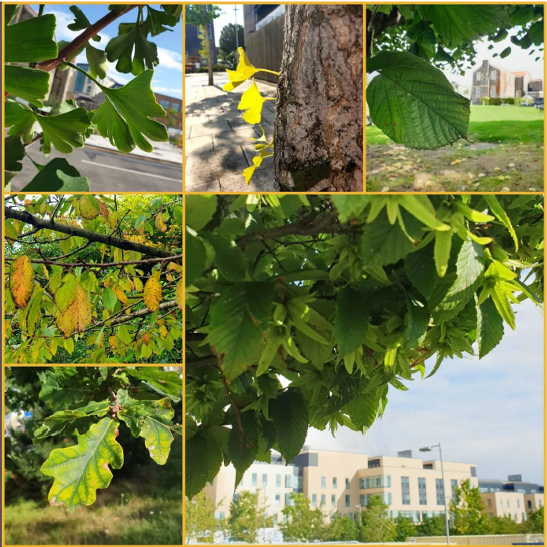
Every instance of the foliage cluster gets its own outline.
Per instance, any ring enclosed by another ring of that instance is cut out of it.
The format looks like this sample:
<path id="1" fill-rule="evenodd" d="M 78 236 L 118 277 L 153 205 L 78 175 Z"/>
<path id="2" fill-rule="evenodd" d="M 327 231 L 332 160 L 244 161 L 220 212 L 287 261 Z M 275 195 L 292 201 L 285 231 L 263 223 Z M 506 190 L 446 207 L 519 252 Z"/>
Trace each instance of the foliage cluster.
<path id="1" fill-rule="evenodd" d="M 378 72 L 367 87 L 367 101 L 374 124 L 395 142 L 415 149 L 436 149 L 468 136 L 469 114 L 469 100 L 457 93 L 439 67 L 446 67 L 464 72 L 464 68 L 473 66 L 477 54 L 476 45 L 479 40 L 486 39 L 491 42 L 489 49 L 510 35 L 513 45 L 536 55 L 536 62 L 543 53 L 544 9 L 542 5 L 465 5 L 461 4 L 427 5 L 381 5 L 368 5 L 367 38 L 367 51 L 371 57 L 367 61 L 367 73 Z M 503 58 L 511 53 L 511 47 L 507 47 L 499 56 Z"/>
<path id="2" fill-rule="evenodd" d="M 194 196 L 187 196 L 186 224 L 186 411 L 186 495 L 191 498 L 216 476 L 222 463 L 236 467 L 236 485 L 254 460 L 269 462 L 272 448 L 280 452 L 287 464 L 301 451 L 309 426 L 334 432 L 341 426 L 364 432 L 383 414 L 390 389 L 408 390 L 408 382 L 434 374 L 446 358 L 487 355 L 500 343 L 506 327 L 515 329 L 515 306 L 527 299 L 540 306 L 543 293 L 543 200 L 542 196 L 391 195 L 306 196 L 302 195 Z M 426 371 L 426 360 L 434 365 Z"/>

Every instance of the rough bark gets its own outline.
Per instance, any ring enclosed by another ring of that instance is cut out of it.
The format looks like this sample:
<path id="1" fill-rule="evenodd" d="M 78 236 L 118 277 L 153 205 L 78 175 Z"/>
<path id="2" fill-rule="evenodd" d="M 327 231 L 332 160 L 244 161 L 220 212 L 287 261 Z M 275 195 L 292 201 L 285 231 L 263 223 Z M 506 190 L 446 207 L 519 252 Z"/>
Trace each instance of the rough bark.
<path id="1" fill-rule="evenodd" d="M 359 5 L 300 5 L 286 5 L 283 56 L 276 109 L 274 168 L 277 189 L 284 191 L 363 191 L 363 7 Z"/>

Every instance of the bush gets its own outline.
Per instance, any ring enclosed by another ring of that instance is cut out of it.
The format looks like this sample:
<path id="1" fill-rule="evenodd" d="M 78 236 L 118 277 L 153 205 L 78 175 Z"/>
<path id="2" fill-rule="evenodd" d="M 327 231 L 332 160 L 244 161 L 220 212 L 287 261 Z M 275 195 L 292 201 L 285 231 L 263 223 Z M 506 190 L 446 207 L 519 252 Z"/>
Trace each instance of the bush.
<path id="1" fill-rule="evenodd" d="M 520 105 L 523 99 L 518 97 L 496 98 L 492 98 L 484 97 L 480 100 L 483 105 L 494 105 L 498 106 L 503 104 L 512 105 Z"/>
<path id="2" fill-rule="evenodd" d="M 227 68 L 221 65 L 214 65 L 213 67 L 213 71 L 216 72 L 224 72 L 226 69 Z M 199 73 L 204 73 L 208 72 L 208 67 L 206 66 L 205 66 L 198 68 L 196 72 Z"/>
<path id="3" fill-rule="evenodd" d="M 484 105 L 489 105 L 490 103 L 490 99 L 488 97 L 485 97 L 481 98 L 481 103 Z"/>

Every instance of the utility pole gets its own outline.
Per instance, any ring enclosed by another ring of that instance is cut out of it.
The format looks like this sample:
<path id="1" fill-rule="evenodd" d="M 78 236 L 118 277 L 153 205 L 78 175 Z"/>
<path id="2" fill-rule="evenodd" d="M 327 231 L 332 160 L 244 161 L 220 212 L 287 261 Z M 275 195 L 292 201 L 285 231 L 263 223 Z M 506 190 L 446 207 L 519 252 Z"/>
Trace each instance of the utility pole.
<path id="1" fill-rule="evenodd" d="M 234 6 L 235 22 L 235 30 L 236 46 L 236 50 L 237 50 L 239 46 L 238 39 L 238 32 L 237 13 L 237 6 Z"/>

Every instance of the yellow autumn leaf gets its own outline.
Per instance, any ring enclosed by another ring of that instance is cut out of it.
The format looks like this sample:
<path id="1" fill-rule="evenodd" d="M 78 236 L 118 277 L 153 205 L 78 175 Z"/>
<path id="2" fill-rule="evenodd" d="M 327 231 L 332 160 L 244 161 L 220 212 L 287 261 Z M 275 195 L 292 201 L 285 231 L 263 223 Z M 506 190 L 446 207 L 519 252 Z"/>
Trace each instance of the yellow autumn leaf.
<path id="1" fill-rule="evenodd" d="M 91 303 L 85 290 L 78 284 L 75 298 L 71 305 L 68 307 L 67 312 L 71 312 L 74 318 L 74 330 L 82 333 L 91 322 Z"/>
<path id="2" fill-rule="evenodd" d="M 166 277 L 167 281 L 172 282 L 174 279 L 173 275 L 172 275 L 168 273 L 167 272 Z"/>
<path id="3" fill-rule="evenodd" d="M 126 304 L 128 300 L 128 299 L 126 295 L 123 291 L 123 290 L 118 287 L 115 287 L 113 290 L 116 295 L 116 296 L 118 299 L 122 304 Z"/>
<path id="4" fill-rule="evenodd" d="M 264 150 L 262 150 L 258 156 L 253 157 L 253 165 L 245 169 L 242 173 L 245 179 L 246 184 L 249 184 L 252 177 L 256 168 L 260 166 L 263 160 L 267 157 L 273 156 L 273 153 L 269 153 Z"/>
<path id="5" fill-rule="evenodd" d="M 159 330 L 160 335 L 162 339 L 166 338 L 168 333 L 167 328 L 163 325 L 162 325 Z"/>
<path id="6" fill-rule="evenodd" d="M 106 220 L 108 219 L 109 215 L 109 211 L 105 203 L 101 201 L 99 201 L 99 205 L 100 211 L 101 216 Z"/>
<path id="7" fill-rule="evenodd" d="M 162 215 L 162 213 L 159 213 L 155 218 L 155 224 L 156 228 L 162 232 L 166 232 L 167 230 L 167 226 L 164 221 Z"/>
<path id="8" fill-rule="evenodd" d="M 84 194 L 80 198 L 79 202 L 80 214 L 84 219 L 91 220 L 97 217 L 100 213 L 100 203 L 98 199 L 91 195 Z"/>
<path id="9" fill-rule="evenodd" d="M 151 338 L 149 333 L 147 332 L 148 333 L 144 333 L 141 339 L 142 341 L 145 345 L 149 345 Z"/>
<path id="10" fill-rule="evenodd" d="M 115 336 L 110 336 L 109 339 L 109 343 L 110 347 L 114 350 L 116 350 L 118 346 L 117 337 Z"/>
<path id="11" fill-rule="evenodd" d="M 74 332 L 75 322 L 74 316 L 71 310 L 67 309 L 66 311 L 62 312 L 58 309 L 56 316 L 56 322 L 57 326 L 66 339 Z"/>
<path id="12" fill-rule="evenodd" d="M 34 285 L 34 274 L 31 261 L 27 255 L 24 255 L 16 260 L 11 264 L 10 286 L 10 290 L 13 300 L 19 308 L 26 308 L 32 294 Z"/>
<path id="13" fill-rule="evenodd" d="M 274 144 L 273 137 L 271 142 L 267 140 L 267 138 L 264 130 L 261 124 L 259 126 L 262 132 L 262 136 L 258 138 L 249 137 L 251 141 L 255 142 L 255 149 L 256 151 L 260 151 L 266 148 L 273 148 Z"/>
<path id="14" fill-rule="evenodd" d="M 230 70 L 226 70 L 230 81 L 224 85 L 223 90 L 228 92 L 233 90 L 255 74 L 258 70 L 250 62 L 247 57 L 243 48 L 239 46 L 238 50 L 239 56 L 239 62 L 235 71 Z"/>
<path id="15" fill-rule="evenodd" d="M 143 284 L 140 278 L 136 277 L 134 278 L 133 279 L 134 283 L 134 287 L 137 292 L 142 292 L 143 290 Z"/>
<path id="16" fill-rule="evenodd" d="M 181 311 L 183 310 L 184 300 L 183 287 L 183 283 L 182 279 L 178 282 L 175 293 L 175 298 L 177 305 Z"/>
<path id="17" fill-rule="evenodd" d="M 242 94 L 240 102 L 238 106 L 238 110 L 244 110 L 243 119 L 248 123 L 252 125 L 256 124 L 260 124 L 262 108 L 265 100 L 260 93 L 253 77 L 253 84 Z"/>
<path id="18" fill-rule="evenodd" d="M 151 277 L 146 283 L 144 287 L 143 296 L 143 300 L 145 305 L 152 311 L 156 311 L 159 309 L 159 305 L 162 300 L 162 290 L 161 286 L 159 282 L 156 278 Z"/>

